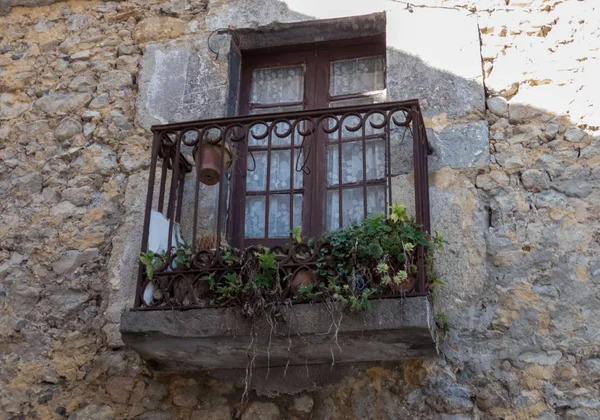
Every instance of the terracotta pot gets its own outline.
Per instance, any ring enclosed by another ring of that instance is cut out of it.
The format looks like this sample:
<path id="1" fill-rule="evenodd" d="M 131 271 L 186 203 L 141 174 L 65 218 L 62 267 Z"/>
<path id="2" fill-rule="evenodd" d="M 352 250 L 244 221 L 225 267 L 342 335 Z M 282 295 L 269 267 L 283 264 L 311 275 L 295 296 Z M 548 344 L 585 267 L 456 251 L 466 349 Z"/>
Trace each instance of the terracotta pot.
<path id="1" fill-rule="evenodd" d="M 201 182 L 207 185 L 214 185 L 218 183 L 221 177 L 221 143 L 215 144 L 211 144 L 203 142 L 202 146 L 194 148 L 194 157 L 196 164 L 200 166 L 198 178 Z M 225 148 L 224 170 L 227 171 L 231 164 L 233 155 L 230 147 L 226 143 Z"/>
<path id="2" fill-rule="evenodd" d="M 290 282 L 290 287 L 294 292 L 298 290 L 301 286 L 305 287 L 311 285 L 315 286 L 317 282 L 315 276 L 312 271 L 306 268 L 301 268 L 294 273 L 293 277 Z"/>
<path id="3" fill-rule="evenodd" d="M 390 288 L 392 292 L 396 294 L 398 293 L 403 294 L 401 293 L 406 293 L 411 291 L 415 288 L 417 277 L 409 274 L 406 279 L 399 284 L 397 284 L 392 281 L 390 284 Z"/>

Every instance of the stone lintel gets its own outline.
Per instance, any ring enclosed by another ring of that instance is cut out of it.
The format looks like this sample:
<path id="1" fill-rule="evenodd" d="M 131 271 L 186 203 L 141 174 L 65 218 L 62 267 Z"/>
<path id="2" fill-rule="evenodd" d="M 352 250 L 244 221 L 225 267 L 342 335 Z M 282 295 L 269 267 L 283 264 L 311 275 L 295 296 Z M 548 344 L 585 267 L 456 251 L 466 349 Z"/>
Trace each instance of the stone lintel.
<path id="1" fill-rule="evenodd" d="M 335 357 L 335 363 L 350 363 L 376 361 L 392 361 L 430 357 L 436 354 L 433 336 L 431 305 L 425 296 L 412 298 L 371 300 L 371 312 L 348 313 L 335 307 L 328 309 L 324 303 L 312 304 L 297 304 L 283 309 L 273 329 L 263 316 L 255 321 L 254 325 L 235 308 L 210 308 L 185 311 L 127 311 L 121 319 L 121 332 L 123 341 L 137 351 L 158 370 L 173 372 L 186 372 L 204 370 L 245 368 L 250 357 L 256 352 L 254 367 L 318 364 L 330 364 Z M 256 347 L 252 344 L 253 330 Z"/>

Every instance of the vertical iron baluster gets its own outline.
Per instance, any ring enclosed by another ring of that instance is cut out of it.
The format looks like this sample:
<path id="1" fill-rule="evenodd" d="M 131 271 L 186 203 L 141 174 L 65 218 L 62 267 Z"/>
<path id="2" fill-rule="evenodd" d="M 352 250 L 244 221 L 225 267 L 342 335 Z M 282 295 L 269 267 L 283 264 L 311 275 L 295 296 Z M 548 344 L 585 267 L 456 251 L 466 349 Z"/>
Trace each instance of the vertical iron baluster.
<path id="1" fill-rule="evenodd" d="M 270 125 L 267 123 L 268 142 L 267 143 L 267 166 L 265 194 L 266 194 L 265 203 L 265 222 L 264 237 L 267 238 L 269 237 L 270 197 L 270 187 L 271 165 L 271 157 L 272 139 L 273 127 L 274 125 L 272 121 Z"/>
<path id="2" fill-rule="evenodd" d="M 292 130 L 290 134 L 290 182 L 290 188 L 289 207 L 290 211 L 289 216 L 289 220 L 290 230 L 294 229 L 293 217 L 294 215 L 294 170 L 295 166 L 294 164 L 295 160 L 295 156 L 294 139 L 295 139 L 294 132 L 294 128 L 292 122 L 288 121 Z"/>
<path id="3" fill-rule="evenodd" d="M 192 255 L 194 255 L 196 251 L 196 246 L 198 241 L 197 234 L 198 215 L 199 205 L 200 181 L 199 179 L 201 167 L 200 164 L 201 160 L 200 153 L 202 143 L 202 139 L 200 137 L 200 132 L 197 131 L 197 143 L 196 145 L 198 153 L 198 157 L 195 162 L 196 172 L 195 170 L 194 199 L 194 211 L 193 216 L 192 239 Z"/>
<path id="4" fill-rule="evenodd" d="M 413 159 L 415 186 L 415 196 L 416 218 L 416 222 L 421 225 L 423 224 L 422 181 L 422 145 L 420 141 L 421 134 L 420 117 L 417 106 L 413 105 L 411 110 L 413 131 Z M 425 293 L 424 258 L 424 250 L 422 245 L 418 245 L 416 250 L 417 258 L 417 293 Z"/>
<path id="5" fill-rule="evenodd" d="M 428 164 L 429 146 L 425 127 L 422 118 L 422 114 L 419 114 L 420 124 L 422 129 L 421 132 L 421 142 L 423 149 L 423 159 L 422 166 L 423 176 L 422 180 L 423 192 L 423 207 L 424 211 L 423 224 L 424 227 L 427 232 L 431 232 L 430 219 L 430 210 L 429 191 L 428 168 Z"/>
<path id="6" fill-rule="evenodd" d="M 161 174 L 161 178 L 159 195 L 158 206 L 158 212 L 163 212 L 166 182 L 167 175 L 168 169 L 168 157 L 163 157 L 162 163 Z"/>
<path id="7" fill-rule="evenodd" d="M 180 174 L 180 157 L 181 135 L 181 131 L 178 130 L 175 141 L 175 157 L 173 163 L 173 171 L 171 187 L 169 198 L 169 204 L 167 213 L 167 217 L 169 221 L 169 226 L 167 254 L 167 258 L 168 266 L 171 266 L 172 261 L 172 249 L 173 245 L 172 240 L 175 222 L 174 218 L 175 204 L 175 198 L 178 186 Z"/>
<path id="8" fill-rule="evenodd" d="M 384 213 L 389 215 L 390 211 L 390 207 L 392 204 L 392 195 L 391 162 L 391 131 L 390 126 L 393 122 L 393 110 L 391 110 L 386 113 L 384 110 L 384 124 L 385 122 L 384 130 L 385 152 L 385 175 L 387 183 L 387 190 L 385 196 L 385 200 L 386 200 Z"/>
<path id="9" fill-rule="evenodd" d="M 362 182 L 363 196 L 363 218 L 367 218 L 367 174 L 366 151 L 366 127 L 368 116 L 367 118 L 368 113 L 364 113 L 362 117 L 358 117 L 362 120 L 361 134 L 362 132 L 362 160 L 363 178 Z"/>
<path id="10" fill-rule="evenodd" d="M 343 214 L 342 193 L 343 189 L 342 188 L 342 145 L 343 121 L 343 115 L 340 119 L 340 123 L 338 127 L 338 205 L 339 215 L 338 228 L 341 228 L 343 225 Z"/>
<path id="11" fill-rule="evenodd" d="M 223 193 L 225 174 L 225 165 L 226 143 L 226 134 L 225 130 L 222 125 L 219 126 L 220 132 L 221 157 L 219 166 L 220 170 L 220 176 L 218 196 L 217 201 L 218 201 L 217 214 L 217 224 L 216 229 L 217 247 L 219 247 L 221 242 L 222 225 L 223 207 Z"/>
<path id="12" fill-rule="evenodd" d="M 148 244 L 150 224 L 153 196 L 157 162 L 158 158 L 158 152 L 161 140 L 159 133 L 154 132 L 153 143 L 147 193 L 142 237 L 141 250 L 142 253 L 148 251 Z M 138 271 L 138 284 L 136 291 L 134 303 L 134 307 L 140 307 L 142 303 L 143 285 L 145 271 L 142 263 L 140 261 Z"/>
<path id="13" fill-rule="evenodd" d="M 246 193 L 248 165 L 249 151 L 249 145 L 252 134 L 251 129 L 253 125 L 249 122 L 248 124 L 244 126 L 246 131 L 245 140 L 245 150 L 244 157 L 246 161 L 242 163 L 241 167 L 243 168 L 244 172 L 242 175 L 242 179 L 243 179 L 241 187 L 242 191 L 242 195 L 244 198 L 244 206 L 248 205 L 247 204 L 247 197 Z M 241 224 L 239 236 L 240 238 L 240 248 L 244 250 L 245 234 L 245 226 L 246 222 L 245 211 L 245 207 L 239 210 L 241 216 L 240 218 Z M 254 170 L 256 170 L 256 162 L 254 159 Z"/>

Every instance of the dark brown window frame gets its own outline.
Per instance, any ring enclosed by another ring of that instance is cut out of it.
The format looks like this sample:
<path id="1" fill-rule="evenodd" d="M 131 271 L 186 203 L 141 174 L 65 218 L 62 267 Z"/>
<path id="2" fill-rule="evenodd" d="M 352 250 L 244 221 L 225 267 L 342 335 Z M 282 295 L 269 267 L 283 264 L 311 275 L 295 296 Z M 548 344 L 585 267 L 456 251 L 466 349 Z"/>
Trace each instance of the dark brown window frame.
<path id="1" fill-rule="evenodd" d="M 365 93 L 334 96 L 329 94 L 330 72 L 330 62 L 339 60 L 375 56 L 385 56 L 385 38 L 382 34 L 376 36 L 346 40 L 307 44 L 290 47 L 282 47 L 263 50 L 246 51 L 242 53 L 241 82 L 238 115 L 249 115 L 253 109 L 273 107 L 250 104 L 250 96 L 253 71 L 264 68 L 305 64 L 304 96 L 302 101 L 276 105 L 280 107 L 285 106 L 302 105 L 304 110 L 327 108 L 332 102 L 358 98 L 368 98 L 373 96 Z M 302 211 L 302 235 L 317 238 L 325 232 L 325 210 L 327 190 L 336 189 L 340 191 L 339 201 L 342 202 L 341 190 L 362 185 L 365 203 L 364 210 L 366 214 L 366 188 L 368 181 L 351 184 L 343 184 L 339 178 L 339 186 L 327 187 L 327 140 L 322 132 L 312 140 L 315 147 L 308 157 L 307 166 L 310 170 L 310 174 L 304 174 L 303 188 L 293 192 L 304 192 Z M 265 238 L 245 238 L 245 208 L 247 195 L 246 188 L 247 161 L 248 145 L 244 144 L 237 147 L 231 186 L 234 205 L 230 206 L 230 211 L 227 236 L 230 244 L 241 248 L 254 245 L 275 246 L 289 242 L 289 237 L 281 238 L 268 238 L 269 211 L 267 203 L 265 211 Z M 269 189 L 270 175 L 267 170 L 267 183 L 266 203 L 270 197 Z M 294 151 L 299 148 L 292 144 L 279 148 Z M 266 146 L 269 161 L 273 146 Z M 384 180 L 374 184 L 386 184 Z M 253 146 L 252 151 L 261 149 Z M 290 206 L 290 220 L 293 211 Z M 363 137 L 363 149 L 366 143 Z"/>

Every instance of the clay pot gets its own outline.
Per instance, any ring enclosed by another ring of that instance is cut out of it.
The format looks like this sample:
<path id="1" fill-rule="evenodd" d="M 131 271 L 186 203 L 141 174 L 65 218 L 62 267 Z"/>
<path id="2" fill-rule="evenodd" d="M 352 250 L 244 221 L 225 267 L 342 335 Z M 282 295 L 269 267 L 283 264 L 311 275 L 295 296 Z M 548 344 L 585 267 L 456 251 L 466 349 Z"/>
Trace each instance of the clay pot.
<path id="1" fill-rule="evenodd" d="M 200 167 L 198 177 L 201 182 L 207 185 L 214 185 L 218 183 L 221 177 L 221 143 L 215 144 L 211 144 L 203 142 L 201 146 L 194 149 L 194 157 L 196 164 Z M 224 150 L 225 150 L 224 169 L 226 171 L 228 170 L 231 164 L 233 156 L 232 151 L 228 144 L 226 144 Z"/>
<path id="2" fill-rule="evenodd" d="M 389 286 L 393 294 L 401 294 L 406 293 L 411 291 L 415 288 L 417 279 L 416 276 L 409 274 L 405 280 L 400 284 L 396 284 L 392 281 Z"/>
<path id="3" fill-rule="evenodd" d="M 316 279 L 312 271 L 307 268 L 302 268 L 297 270 L 294 275 L 290 282 L 290 286 L 293 291 L 296 291 L 302 286 L 316 285 Z"/>

